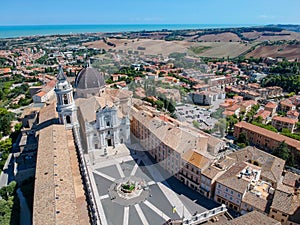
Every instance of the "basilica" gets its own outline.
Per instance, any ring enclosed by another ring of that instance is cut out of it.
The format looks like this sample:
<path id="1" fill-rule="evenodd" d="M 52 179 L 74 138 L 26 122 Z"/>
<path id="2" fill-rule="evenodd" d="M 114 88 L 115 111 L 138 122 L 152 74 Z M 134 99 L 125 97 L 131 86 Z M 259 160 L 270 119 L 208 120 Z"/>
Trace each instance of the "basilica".
<path id="1" fill-rule="evenodd" d="M 58 114 L 60 123 L 65 124 L 66 129 L 70 129 L 75 128 L 79 129 L 81 142 L 85 153 L 101 156 L 106 155 L 108 147 L 115 147 L 120 144 L 125 144 L 130 142 L 130 125 L 129 114 L 132 98 L 132 94 L 130 91 L 118 89 L 113 89 L 105 87 L 104 75 L 99 72 L 88 64 L 87 66 L 80 71 L 76 78 L 74 88 L 67 80 L 61 66 L 57 78 L 57 83 L 55 89 L 57 100 L 56 110 Z"/>

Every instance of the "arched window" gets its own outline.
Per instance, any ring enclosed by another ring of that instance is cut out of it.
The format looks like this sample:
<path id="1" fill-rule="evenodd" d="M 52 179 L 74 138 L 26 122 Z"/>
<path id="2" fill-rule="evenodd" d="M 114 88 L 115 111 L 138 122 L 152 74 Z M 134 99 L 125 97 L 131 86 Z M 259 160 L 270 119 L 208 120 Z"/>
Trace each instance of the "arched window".
<path id="1" fill-rule="evenodd" d="M 64 94 L 63 96 L 63 100 L 64 104 L 68 104 L 68 98 L 67 94 Z"/>
<path id="2" fill-rule="evenodd" d="M 67 115 L 66 118 L 66 123 L 69 124 L 71 123 L 71 119 L 69 115 Z"/>

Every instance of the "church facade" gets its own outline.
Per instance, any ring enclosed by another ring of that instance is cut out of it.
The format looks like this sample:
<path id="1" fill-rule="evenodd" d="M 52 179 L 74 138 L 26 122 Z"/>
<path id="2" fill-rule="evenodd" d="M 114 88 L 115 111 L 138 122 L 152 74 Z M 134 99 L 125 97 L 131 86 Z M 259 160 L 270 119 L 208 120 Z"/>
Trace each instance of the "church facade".
<path id="1" fill-rule="evenodd" d="M 58 76 L 57 88 L 55 90 L 57 98 L 57 110 L 61 123 L 65 124 L 67 130 L 69 128 L 78 127 L 80 135 L 82 146 L 85 152 L 100 156 L 107 154 L 107 148 L 111 147 L 112 148 L 122 144 L 130 143 L 130 126 L 129 113 L 131 105 L 132 93 L 126 90 L 114 89 L 106 88 L 103 75 L 89 65 L 80 71 L 75 81 L 75 99 L 73 99 L 73 88 L 64 75 L 62 69 L 60 69 Z"/>

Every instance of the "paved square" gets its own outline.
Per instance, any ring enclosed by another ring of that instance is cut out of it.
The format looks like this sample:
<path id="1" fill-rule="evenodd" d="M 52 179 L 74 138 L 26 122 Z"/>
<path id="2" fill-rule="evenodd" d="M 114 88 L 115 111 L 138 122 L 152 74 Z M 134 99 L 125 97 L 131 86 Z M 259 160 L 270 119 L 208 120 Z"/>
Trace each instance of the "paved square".
<path id="1" fill-rule="evenodd" d="M 134 155 L 124 146 L 123 149 L 123 154 L 110 154 L 109 156 L 96 159 L 90 169 L 92 176 L 94 186 L 94 190 L 97 200 L 97 206 L 100 215 L 101 221 L 103 225 L 157 225 L 162 224 L 169 219 L 178 219 L 183 217 L 189 217 L 196 213 L 200 213 L 205 211 L 209 208 L 217 207 L 216 205 L 199 194 L 193 191 L 181 183 L 173 177 L 162 178 L 168 176 L 158 164 L 153 163 L 146 153 L 135 148 Z M 133 197 L 127 199 L 123 195 L 119 195 L 118 187 L 122 187 L 122 182 L 127 184 L 129 180 L 136 183 L 137 187 L 133 193 Z M 172 210 L 174 205 L 177 210 Z M 203 205 L 208 206 L 204 208 Z"/>

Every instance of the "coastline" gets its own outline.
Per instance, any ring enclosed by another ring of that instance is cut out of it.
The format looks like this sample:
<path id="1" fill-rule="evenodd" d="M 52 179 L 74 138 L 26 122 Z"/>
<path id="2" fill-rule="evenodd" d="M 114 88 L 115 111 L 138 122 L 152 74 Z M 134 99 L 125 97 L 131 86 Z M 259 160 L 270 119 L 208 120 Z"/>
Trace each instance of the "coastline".
<path id="1" fill-rule="evenodd" d="M 77 34 L 84 33 L 109 33 L 128 32 L 151 31 L 174 30 L 193 30 L 210 29 L 233 28 L 243 27 L 260 26 L 264 25 L 246 24 L 101 24 L 99 25 L 24 25 L 4 26 L 0 26 L 0 38 L 12 38 L 25 37 L 36 36 L 59 35 Z"/>

